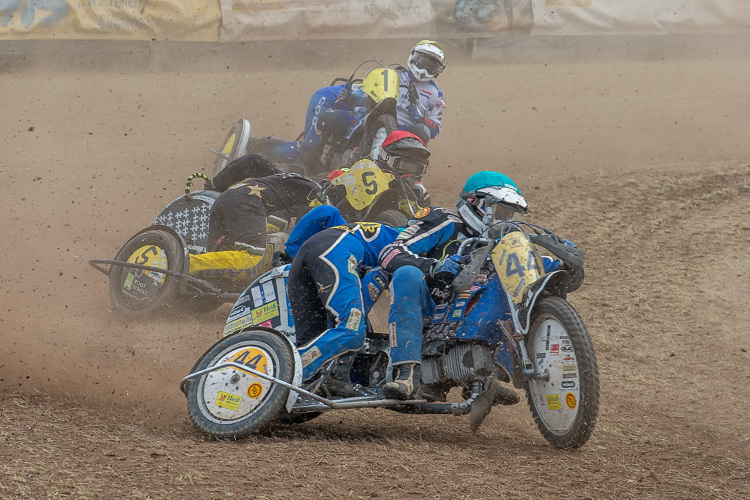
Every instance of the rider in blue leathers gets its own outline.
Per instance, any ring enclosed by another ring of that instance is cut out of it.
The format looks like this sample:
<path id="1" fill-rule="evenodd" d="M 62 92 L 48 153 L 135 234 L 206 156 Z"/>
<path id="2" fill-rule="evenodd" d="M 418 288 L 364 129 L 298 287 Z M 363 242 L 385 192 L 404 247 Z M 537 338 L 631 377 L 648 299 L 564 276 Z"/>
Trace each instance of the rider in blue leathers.
<path id="1" fill-rule="evenodd" d="M 298 234 L 292 234 L 292 243 L 286 250 L 294 257 L 289 273 L 287 287 L 303 368 L 303 379 L 307 380 L 316 374 L 323 365 L 337 356 L 362 347 L 365 338 L 367 314 L 387 283 L 387 275 L 378 267 L 378 255 L 382 248 L 396 239 L 398 231 L 388 226 L 377 223 L 363 222 L 325 227 L 331 223 L 336 223 L 337 219 L 332 207 L 318 207 L 300 221 Z M 295 244 L 306 237 L 305 241 L 297 249 Z"/>
<path id="2" fill-rule="evenodd" d="M 453 300 L 452 281 L 461 269 L 460 258 L 455 255 L 462 241 L 475 236 L 493 236 L 492 229 L 498 220 L 511 220 L 527 212 L 527 203 L 513 181 L 502 173 L 486 171 L 471 175 L 460 194 L 456 210 L 434 207 L 422 209 L 400 234 L 395 242 L 382 249 L 378 262 L 392 277 L 390 288 L 391 306 L 388 319 L 391 338 L 391 363 L 396 373 L 393 381 L 384 385 L 384 396 L 392 398 L 409 399 L 417 396 L 420 388 L 423 322 L 431 317 L 437 305 Z M 545 273 L 561 266 L 560 261 L 544 258 Z M 569 283 L 569 291 L 576 289 L 583 281 L 582 269 Z M 505 389 L 509 394 L 502 396 L 507 400 L 518 401 L 518 397 L 510 389 Z"/>

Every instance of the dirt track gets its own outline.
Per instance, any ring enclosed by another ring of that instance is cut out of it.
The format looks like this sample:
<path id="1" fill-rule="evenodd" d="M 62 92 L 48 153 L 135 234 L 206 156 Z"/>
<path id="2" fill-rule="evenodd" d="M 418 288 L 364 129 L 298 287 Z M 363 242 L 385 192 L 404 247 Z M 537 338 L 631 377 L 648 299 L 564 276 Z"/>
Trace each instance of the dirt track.
<path id="1" fill-rule="evenodd" d="M 468 417 L 406 416 L 374 410 L 329 414 L 297 427 L 278 427 L 243 442 L 219 443 L 203 439 L 190 425 L 178 383 L 200 353 L 219 337 L 227 309 L 201 317 L 173 313 L 145 321 L 127 321 L 110 309 L 106 278 L 86 264 L 90 257 L 108 258 L 183 188 L 185 177 L 196 171 L 209 171 L 214 148 L 239 116 L 250 118 L 255 133 L 294 137 L 299 133 L 309 93 L 375 53 L 348 52 L 341 63 L 318 65 L 277 49 L 272 53 L 252 53 L 253 61 L 222 69 L 185 57 L 165 71 L 131 69 L 124 49 L 121 70 L 109 63 L 95 70 L 77 61 L 0 58 L 0 89 L 5 99 L 0 119 L 3 228 L 10 254 L 0 271 L 0 457 L 0 498 L 36 498 L 69 495 L 75 498 L 317 498 L 321 497 L 450 498 L 747 498 L 750 493 L 750 422 L 746 414 L 746 386 L 750 380 L 750 308 L 750 137 L 746 130 L 750 96 L 750 65 L 736 60 L 615 61 L 606 63 L 508 64 L 452 58 L 440 82 L 448 102 L 444 133 L 431 145 L 433 160 L 426 179 L 436 204 L 453 205 L 459 187 L 472 172 L 495 168 L 515 178 L 532 206 L 532 219 L 579 243 L 587 255 L 587 282 L 572 298 L 594 338 L 601 373 L 602 406 L 597 429 L 586 447 L 570 453 L 548 448 L 523 405 L 495 409 L 475 437 L 468 430 Z"/>

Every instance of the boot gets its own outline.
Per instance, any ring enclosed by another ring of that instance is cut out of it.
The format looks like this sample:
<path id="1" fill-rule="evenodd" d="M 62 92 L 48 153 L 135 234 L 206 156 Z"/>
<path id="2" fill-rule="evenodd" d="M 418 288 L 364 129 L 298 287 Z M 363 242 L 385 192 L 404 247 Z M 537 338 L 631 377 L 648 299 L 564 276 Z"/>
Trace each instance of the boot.
<path id="1" fill-rule="evenodd" d="M 421 386 L 421 363 L 405 363 L 396 366 L 397 373 L 394 377 L 394 380 L 385 384 L 383 390 L 383 395 L 389 399 L 399 399 L 403 400 L 416 398 L 419 393 Z"/>

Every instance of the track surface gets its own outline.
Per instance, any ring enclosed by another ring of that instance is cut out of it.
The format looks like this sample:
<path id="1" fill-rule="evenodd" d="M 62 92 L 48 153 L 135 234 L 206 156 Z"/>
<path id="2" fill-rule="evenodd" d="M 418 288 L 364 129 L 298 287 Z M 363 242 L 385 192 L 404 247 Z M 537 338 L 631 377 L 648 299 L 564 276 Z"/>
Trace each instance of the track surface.
<path id="1" fill-rule="evenodd" d="M 593 336 L 601 373 L 602 405 L 597 429 L 588 444 L 573 453 L 548 448 L 523 404 L 494 409 L 476 435 L 470 434 L 467 417 L 397 415 L 383 410 L 337 412 L 296 427 L 280 426 L 241 442 L 212 442 L 191 427 L 178 383 L 197 357 L 220 336 L 227 307 L 203 316 L 169 313 L 146 320 L 126 320 L 110 309 L 106 278 L 86 264 L 91 257 L 111 258 L 131 235 L 147 225 L 166 203 L 179 195 L 188 174 L 211 170 L 209 147 L 217 147 L 228 129 L 242 115 L 251 120 L 255 133 L 294 138 L 300 131 L 309 94 L 336 76 L 347 75 L 360 59 L 383 56 L 369 51 L 347 52 L 333 65 L 287 49 L 242 47 L 250 61 L 216 68 L 199 56 L 134 70 L 124 49 L 115 63 L 86 64 L 68 54 L 0 59 L 2 157 L 0 163 L 5 258 L 0 273 L 0 498 L 151 498 L 747 498 L 750 493 L 750 425 L 747 415 L 750 272 L 750 136 L 747 132 L 750 68 L 745 61 L 722 59 L 509 64 L 464 59 L 456 48 L 440 81 L 448 103 L 443 134 L 430 145 L 434 156 L 426 180 L 437 205 L 452 205 L 463 181 L 476 170 L 497 169 L 516 179 L 532 208 L 531 219 L 578 243 L 587 253 L 587 281 L 571 298 Z"/>

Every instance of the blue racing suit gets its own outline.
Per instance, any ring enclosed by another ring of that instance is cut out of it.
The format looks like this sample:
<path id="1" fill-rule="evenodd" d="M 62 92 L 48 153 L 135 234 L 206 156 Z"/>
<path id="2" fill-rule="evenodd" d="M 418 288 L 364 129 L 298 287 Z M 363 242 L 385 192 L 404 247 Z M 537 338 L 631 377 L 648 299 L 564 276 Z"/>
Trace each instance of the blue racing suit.
<path id="1" fill-rule="evenodd" d="M 298 161 L 314 164 L 322 152 L 319 147 L 324 135 L 333 134 L 344 138 L 365 114 L 364 101 L 365 96 L 359 91 L 353 91 L 350 100 L 337 101 L 340 92 L 344 89 L 345 84 L 321 88 L 313 94 L 309 102 L 305 122 L 305 130 L 301 140 L 288 142 L 277 145 L 264 152 L 267 159 L 276 163 L 294 163 Z"/>
<path id="2" fill-rule="evenodd" d="M 376 223 L 362 222 L 331 227 L 312 234 L 297 250 L 290 269 L 287 287 L 303 368 L 303 380 L 309 379 L 328 361 L 343 353 L 361 348 L 364 342 L 366 330 L 366 316 L 373 304 L 387 284 L 387 275 L 378 267 L 378 255 L 382 248 L 396 239 L 399 232 L 389 226 Z"/>
<path id="3" fill-rule="evenodd" d="M 420 210 L 399 235 L 396 241 L 384 247 L 379 256 L 379 262 L 383 269 L 393 275 L 389 288 L 391 303 L 388 319 L 391 348 L 390 354 L 392 366 L 404 363 L 421 363 L 422 353 L 422 336 L 424 321 L 432 317 L 437 304 L 452 300 L 454 293 L 451 284 L 433 277 L 432 272 L 436 262 L 456 254 L 461 242 L 474 235 L 455 210 L 431 207 Z M 545 273 L 559 266 L 560 261 L 544 258 Z"/>

